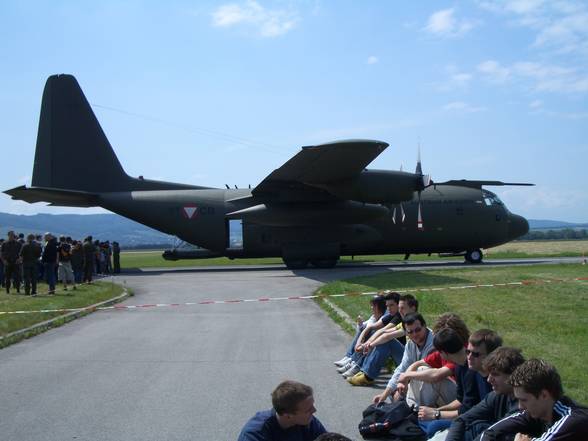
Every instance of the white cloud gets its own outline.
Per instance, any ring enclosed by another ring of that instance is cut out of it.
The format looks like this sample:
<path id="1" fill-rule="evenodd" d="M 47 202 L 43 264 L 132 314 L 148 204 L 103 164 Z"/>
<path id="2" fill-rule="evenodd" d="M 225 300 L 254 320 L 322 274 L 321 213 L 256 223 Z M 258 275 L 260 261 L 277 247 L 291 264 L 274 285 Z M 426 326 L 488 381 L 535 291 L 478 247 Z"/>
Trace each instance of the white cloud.
<path id="1" fill-rule="evenodd" d="M 537 110 L 542 108 L 543 104 L 544 103 L 540 100 L 535 100 L 528 104 L 531 109 Z"/>
<path id="2" fill-rule="evenodd" d="M 370 65 L 378 63 L 379 61 L 378 57 L 374 56 L 369 56 L 367 60 L 367 64 L 371 64 Z"/>
<path id="3" fill-rule="evenodd" d="M 276 37 L 284 34 L 293 29 L 296 25 L 298 21 L 298 17 L 297 13 L 291 10 L 270 10 L 263 7 L 257 2 L 253 0 L 248 0 L 242 4 L 235 3 L 225 4 L 216 9 L 212 15 L 212 24 L 216 27 L 231 27 L 242 24 L 254 27 L 262 37 Z"/>
<path id="4" fill-rule="evenodd" d="M 475 27 L 477 23 L 471 20 L 463 19 L 457 19 L 454 14 L 455 10 L 452 8 L 449 9 L 441 10 L 434 13 L 430 16 L 424 30 L 432 34 L 443 37 L 457 37 L 465 34 Z"/>
<path id="5" fill-rule="evenodd" d="M 472 106 L 462 101 L 454 101 L 456 102 L 451 102 L 443 106 L 443 110 L 448 111 L 460 112 L 465 113 L 474 113 L 487 110 L 485 107 Z"/>
<path id="6" fill-rule="evenodd" d="M 469 73 L 460 71 L 459 68 L 454 65 L 447 65 L 444 70 L 446 77 L 443 83 L 434 84 L 439 91 L 444 92 L 452 91 L 457 89 L 464 90 L 468 88 L 470 83 L 473 78 L 473 75 Z"/>
<path id="7" fill-rule="evenodd" d="M 588 56 L 588 7 L 586 3 L 572 0 L 547 1 L 543 0 L 505 0 L 501 1 L 483 1 L 477 2 L 481 7 L 494 13 L 511 18 L 511 25 L 527 28 L 537 33 L 531 46 L 537 49 L 545 49 L 550 50 L 557 54 L 576 53 Z"/>
<path id="8" fill-rule="evenodd" d="M 488 60 L 481 63 L 477 65 L 477 70 L 486 76 L 490 80 L 494 82 L 501 83 L 505 82 L 509 78 L 510 74 L 510 70 L 508 68 L 504 67 L 498 62 L 494 60 Z"/>

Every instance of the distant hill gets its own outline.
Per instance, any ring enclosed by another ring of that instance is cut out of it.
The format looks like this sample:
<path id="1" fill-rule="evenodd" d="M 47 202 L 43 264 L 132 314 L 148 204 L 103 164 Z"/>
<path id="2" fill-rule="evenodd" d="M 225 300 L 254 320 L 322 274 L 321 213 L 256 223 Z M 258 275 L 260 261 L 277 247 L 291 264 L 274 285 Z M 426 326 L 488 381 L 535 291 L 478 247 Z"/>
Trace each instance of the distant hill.
<path id="1" fill-rule="evenodd" d="M 67 214 L 55 215 L 49 214 L 19 215 L 0 213 L 0 235 L 4 238 L 9 230 L 25 233 L 43 234 L 48 231 L 57 236 L 61 235 L 70 236 L 75 239 L 82 239 L 91 234 L 95 239 L 102 240 L 118 241 L 122 247 L 136 247 L 148 245 L 159 245 L 170 248 L 174 242 L 175 237 L 160 232 L 115 214 L 99 214 L 81 215 Z"/>
<path id="2" fill-rule="evenodd" d="M 83 240 L 88 234 L 99 240 L 117 241 L 124 247 L 158 246 L 171 248 L 176 240 L 175 237 L 160 232 L 115 214 L 97 214 L 81 215 L 67 214 L 55 215 L 51 214 L 19 215 L 0 213 L 0 236 L 5 238 L 7 231 L 12 230 L 16 232 L 42 234 L 46 232 L 50 232 L 55 235 L 64 235 Z M 530 219 L 529 222 L 531 230 L 553 230 L 569 228 L 575 229 L 588 228 L 588 223 L 576 223 L 548 220 L 536 220 Z"/>
<path id="3" fill-rule="evenodd" d="M 578 228 L 588 228 L 588 223 L 573 223 L 561 221 L 545 220 L 540 220 L 528 219 L 531 230 L 545 229 L 549 229 Z"/>

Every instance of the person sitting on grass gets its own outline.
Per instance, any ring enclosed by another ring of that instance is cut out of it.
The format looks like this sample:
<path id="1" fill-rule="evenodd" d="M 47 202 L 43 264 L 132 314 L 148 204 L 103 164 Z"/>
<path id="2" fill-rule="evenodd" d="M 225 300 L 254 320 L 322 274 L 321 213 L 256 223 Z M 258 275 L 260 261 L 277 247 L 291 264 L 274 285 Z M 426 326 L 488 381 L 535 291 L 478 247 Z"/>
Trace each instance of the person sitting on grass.
<path id="1" fill-rule="evenodd" d="M 338 369 L 339 370 L 348 365 L 353 361 L 353 358 L 356 353 L 355 348 L 358 343 L 364 340 L 359 339 L 367 333 L 366 329 L 371 329 L 371 325 L 378 322 L 386 313 L 386 305 L 388 302 L 383 295 L 376 295 L 370 299 L 370 304 L 372 315 L 364 322 L 362 316 L 358 314 L 357 321 L 356 333 L 344 357 L 340 360 L 333 362 Z M 343 372 L 349 368 L 342 370 Z"/>
<path id="2" fill-rule="evenodd" d="M 397 365 L 401 363 L 404 352 L 406 340 L 402 322 L 395 324 L 395 320 L 391 320 L 387 325 L 382 320 L 382 327 L 371 335 L 365 343 L 360 344 L 356 347 L 356 351 L 363 354 L 363 357 L 359 359 L 356 365 L 351 367 L 351 369 L 343 374 L 350 384 L 357 386 L 364 386 L 371 385 L 374 379 L 379 375 L 382 368 L 391 356 Z M 400 296 L 398 303 L 398 313 L 402 319 L 408 314 L 418 311 L 418 302 L 411 294 Z"/>
<path id="3" fill-rule="evenodd" d="M 433 343 L 433 331 L 426 327 L 426 321 L 420 313 L 412 313 L 405 316 L 403 320 L 403 327 L 409 340 L 405 347 L 403 357 L 400 364 L 396 368 L 384 391 L 373 398 L 373 402 L 376 404 L 384 401 L 389 397 L 396 401 L 405 399 L 407 391 L 407 386 L 403 383 L 399 382 L 400 375 L 404 373 L 412 363 L 425 357 L 434 350 Z"/>
<path id="4" fill-rule="evenodd" d="M 445 313 L 439 317 L 433 328 L 434 335 L 433 344 L 436 350 L 424 358 L 415 362 L 400 376 L 398 381 L 409 387 L 406 399 L 407 403 L 413 407 L 424 406 L 443 406 L 455 400 L 456 396 L 456 390 L 455 373 L 457 364 L 462 364 L 466 363 L 465 344 L 470 335 L 466 324 L 457 314 Z"/>
<path id="5" fill-rule="evenodd" d="M 519 440 L 532 438 L 536 439 L 553 441 L 568 440 L 587 440 L 588 428 L 588 408 L 579 405 L 564 395 L 560 377 L 555 367 L 541 359 L 530 359 L 518 367 L 512 374 L 508 382 L 514 389 L 514 395 L 518 400 L 521 411 L 498 422 L 487 429 L 481 437 L 484 441 L 501 440 L 514 436 L 518 433 L 526 436 L 516 438 Z"/>
<path id="6" fill-rule="evenodd" d="M 449 428 L 453 419 L 466 412 L 473 406 L 479 403 L 492 389 L 491 385 L 486 381 L 488 374 L 483 367 L 483 363 L 489 353 L 502 345 L 502 338 L 494 331 L 487 329 L 480 329 L 470 335 L 465 355 L 467 362 L 463 361 L 462 354 L 457 353 L 450 355 L 450 348 L 439 341 L 433 343 L 440 352 L 442 356 L 452 360 L 456 365 L 455 375 L 457 388 L 455 400 L 447 405 L 436 408 L 422 405 L 418 409 L 419 423 L 426 432 L 429 438 L 438 432 Z"/>
<path id="7" fill-rule="evenodd" d="M 509 382 L 510 376 L 525 360 L 520 350 L 509 347 L 499 347 L 490 354 L 484 362 L 484 369 L 489 372 L 488 381 L 492 386 L 493 390 L 482 401 L 454 420 L 444 441 L 469 441 L 476 440 L 487 429 L 500 420 L 517 412 L 518 404 L 512 387 Z"/>

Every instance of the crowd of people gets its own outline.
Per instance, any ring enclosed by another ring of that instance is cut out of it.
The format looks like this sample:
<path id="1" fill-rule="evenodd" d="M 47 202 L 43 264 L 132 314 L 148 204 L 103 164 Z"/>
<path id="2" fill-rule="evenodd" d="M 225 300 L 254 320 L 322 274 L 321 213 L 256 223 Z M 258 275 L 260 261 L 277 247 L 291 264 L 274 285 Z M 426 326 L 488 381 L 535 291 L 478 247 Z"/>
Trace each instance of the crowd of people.
<path id="1" fill-rule="evenodd" d="M 23 233 L 17 234 L 13 231 L 9 231 L 6 240 L 0 238 L 0 285 L 5 289 L 7 294 L 13 293 L 20 294 L 23 287 L 25 295 L 37 296 L 37 283 L 44 279 L 48 286 L 48 295 L 54 295 L 57 283 L 63 283 L 63 288 L 66 292 L 70 288 L 74 290 L 79 283 L 91 283 L 95 274 L 120 273 L 120 248 L 118 243 L 106 241 L 93 240 L 91 235 L 82 240 L 74 240 L 70 237 L 61 236 L 58 238 L 49 233 L 42 235 L 29 234 L 25 237 Z"/>
<path id="2" fill-rule="evenodd" d="M 420 439 L 459 441 L 515 440 L 576 441 L 588 439 L 588 408 L 575 402 L 564 395 L 561 379 L 556 368 L 545 360 L 534 358 L 526 360 L 520 349 L 503 345 L 503 340 L 496 330 L 479 329 L 471 333 L 462 318 L 453 313 L 442 314 L 430 328 L 419 310 L 419 301 L 410 294 L 387 293 L 370 298 L 372 315 L 366 320 L 358 316 L 356 333 L 344 357 L 334 363 L 342 376 L 353 386 L 371 386 L 387 363 L 393 361 L 396 366 L 384 390 L 374 396 L 372 405 L 380 406 L 403 402 L 409 407 L 421 434 Z M 327 431 L 314 415 L 315 411 L 311 387 L 292 381 L 280 384 L 272 394 L 273 409 L 257 413 L 243 428 L 237 441 L 318 440 L 349 440 L 345 436 Z"/>

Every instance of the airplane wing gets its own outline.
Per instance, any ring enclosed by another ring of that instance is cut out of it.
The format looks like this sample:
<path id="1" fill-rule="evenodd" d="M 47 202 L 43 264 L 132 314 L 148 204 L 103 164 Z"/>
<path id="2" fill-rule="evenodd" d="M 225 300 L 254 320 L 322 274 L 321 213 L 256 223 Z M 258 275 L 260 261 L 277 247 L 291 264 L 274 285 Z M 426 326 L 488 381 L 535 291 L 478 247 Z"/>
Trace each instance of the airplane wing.
<path id="1" fill-rule="evenodd" d="M 98 206 L 98 196 L 95 194 L 81 191 L 67 190 L 39 187 L 27 187 L 23 185 L 3 192 L 9 195 L 15 200 L 21 200 L 29 203 L 44 202 L 50 202 L 49 205 L 58 206 L 65 206 L 88 207 Z"/>
<path id="2" fill-rule="evenodd" d="M 485 185 L 488 186 L 533 186 L 536 184 L 528 183 L 509 183 L 500 181 L 480 180 L 469 180 L 464 179 L 460 180 L 451 180 L 443 182 L 435 182 L 431 185 L 447 185 L 460 186 L 474 188 L 480 188 Z"/>
<path id="3" fill-rule="evenodd" d="M 388 147 L 387 143 L 369 140 L 345 140 L 313 146 L 302 147 L 301 151 L 279 168 L 275 170 L 269 175 L 256 187 L 252 191 L 252 195 L 258 197 L 277 198 L 281 200 L 320 200 L 339 199 L 325 191 L 314 186 L 328 183 L 350 179 L 359 175 L 382 151 Z"/>

